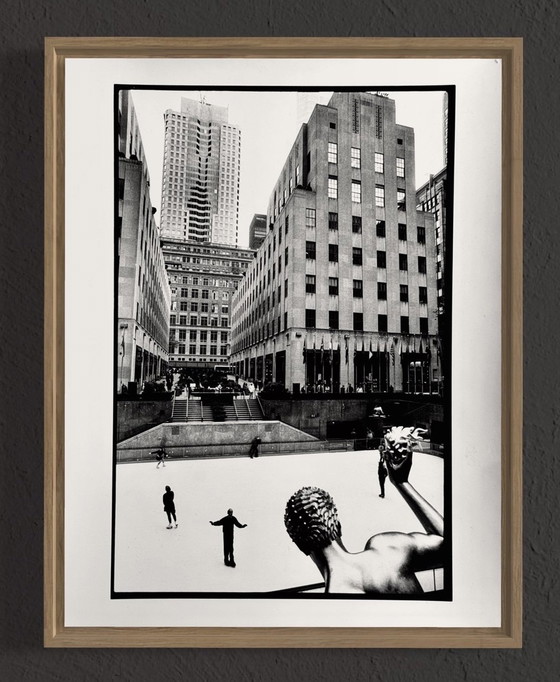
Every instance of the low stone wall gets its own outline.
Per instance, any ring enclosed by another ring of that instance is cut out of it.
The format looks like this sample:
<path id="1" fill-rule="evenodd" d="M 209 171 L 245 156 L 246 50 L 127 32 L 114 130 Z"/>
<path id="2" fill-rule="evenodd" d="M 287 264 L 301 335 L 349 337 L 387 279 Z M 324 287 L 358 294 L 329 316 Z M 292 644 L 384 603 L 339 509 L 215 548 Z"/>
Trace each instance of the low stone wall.
<path id="1" fill-rule="evenodd" d="M 261 439 L 260 453 L 305 452 L 335 449 L 350 449 L 351 445 L 344 443 L 328 443 L 321 441 L 284 423 L 276 421 L 261 422 L 245 421 L 224 423 L 208 422 L 200 422 L 184 424 L 164 423 L 119 443 L 117 447 L 117 461 L 135 461 L 154 458 L 149 452 L 163 446 L 170 458 L 209 457 L 247 455 L 252 441 L 256 437 Z"/>
<path id="2" fill-rule="evenodd" d="M 298 429 L 322 439 L 327 438 L 327 425 L 331 422 L 343 423 L 347 422 L 357 426 L 356 430 L 360 433 L 360 424 L 365 431 L 367 418 L 372 415 L 374 405 L 381 405 L 386 415 L 388 424 L 412 425 L 421 424 L 429 426 L 434 422 L 443 422 L 443 406 L 440 399 L 429 400 L 418 396 L 377 397 L 367 394 L 352 394 L 330 398 L 324 394 L 317 398 L 307 395 L 303 398 L 271 398 L 260 396 L 266 418 L 280 420 Z"/>
<path id="3" fill-rule="evenodd" d="M 119 400 L 117 403 L 117 442 L 120 442 L 135 435 L 145 431 L 157 425 L 167 421 L 171 418 L 172 410 L 172 400 L 147 401 L 143 400 L 135 401 L 127 401 Z"/>

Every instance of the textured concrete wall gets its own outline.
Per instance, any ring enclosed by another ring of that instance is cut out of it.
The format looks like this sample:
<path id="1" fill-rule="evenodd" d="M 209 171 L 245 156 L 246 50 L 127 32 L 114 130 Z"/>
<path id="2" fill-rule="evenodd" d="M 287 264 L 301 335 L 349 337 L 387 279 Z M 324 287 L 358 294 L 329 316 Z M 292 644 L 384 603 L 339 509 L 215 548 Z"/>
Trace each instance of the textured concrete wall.
<path id="1" fill-rule="evenodd" d="M 16 682 L 115 680 L 140 682 L 165 679 L 306 682 L 346 679 L 391 682 L 477 681 L 549 681 L 558 679 L 560 652 L 558 645 L 559 575 L 560 427 L 560 365 L 557 354 L 560 319 L 558 311 L 560 232 L 556 217 L 560 211 L 560 138 L 556 132 L 560 105 L 558 41 L 560 34 L 560 3 L 556 0 L 508 0 L 452 2 L 442 0 L 318 1 L 271 0 L 267 2 L 203 0 L 99 0 L 90 4 L 71 0 L 3 0 L 0 27 L 0 139 L 0 196 L 2 241 L 0 251 L 0 300 L 2 304 L 0 385 L 11 387 L 10 399 L 2 401 L 0 420 L 3 474 L 0 478 L 0 623 L 0 678 Z M 42 523 L 43 509 L 42 466 L 42 400 L 43 114 L 43 35 L 253 35 L 257 36 L 312 35 L 449 36 L 512 35 L 525 37 L 525 160 L 526 164 L 525 349 L 525 435 L 527 446 L 525 469 L 525 637 L 523 650 L 215 650 L 42 650 Z"/>
<path id="2" fill-rule="evenodd" d="M 171 400 L 163 401 L 121 401 L 117 402 L 117 442 L 119 442 L 149 428 L 166 421 L 171 418 L 173 405 Z"/>
<path id="3" fill-rule="evenodd" d="M 304 441 L 315 444 L 316 440 L 311 436 L 280 422 L 261 422 L 248 421 L 227 424 L 221 423 L 162 424 L 119 443 L 117 456 L 119 461 L 146 457 L 146 450 L 159 448 L 163 443 L 170 456 L 213 456 L 223 454 L 231 454 L 248 453 L 250 444 L 255 437 L 259 437 L 263 443 L 291 443 Z"/>

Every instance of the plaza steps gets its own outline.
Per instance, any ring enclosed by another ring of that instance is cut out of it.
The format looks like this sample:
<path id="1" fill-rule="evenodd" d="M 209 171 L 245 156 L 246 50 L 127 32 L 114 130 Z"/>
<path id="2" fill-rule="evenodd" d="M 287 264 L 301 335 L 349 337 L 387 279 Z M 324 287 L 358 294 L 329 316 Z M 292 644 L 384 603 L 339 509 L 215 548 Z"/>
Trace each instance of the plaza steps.
<path id="1" fill-rule="evenodd" d="M 175 399 L 171 420 L 173 422 L 198 422 L 202 421 L 223 422 L 248 421 L 259 421 L 265 419 L 258 400 L 249 398 L 243 398 L 227 401 L 210 401 L 187 399 Z"/>
<path id="2" fill-rule="evenodd" d="M 188 419 L 187 415 L 188 413 L 188 400 L 184 399 L 176 399 L 173 406 L 173 410 L 172 414 L 171 421 L 176 422 L 186 422 Z"/>

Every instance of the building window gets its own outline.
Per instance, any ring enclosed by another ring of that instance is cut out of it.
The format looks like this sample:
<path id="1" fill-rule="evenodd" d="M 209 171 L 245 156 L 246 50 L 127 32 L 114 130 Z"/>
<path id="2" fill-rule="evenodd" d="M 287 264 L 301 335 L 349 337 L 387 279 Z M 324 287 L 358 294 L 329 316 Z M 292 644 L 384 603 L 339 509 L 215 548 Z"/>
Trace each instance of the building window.
<path id="1" fill-rule="evenodd" d="M 203 326 L 207 326 L 208 322 L 208 320 L 207 316 L 201 316 L 200 319 L 200 325 Z"/>
<path id="2" fill-rule="evenodd" d="M 216 331 L 211 331 L 210 338 L 211 342 L 217 342 L 218 332 Z"/>
<path id="3" fill-rule="evenodd" d="M 336 244 L 329 244 L 328 246 L 329 260 L 331 262 L 338 262 L 338 245 Z"/>
<path id="4" fill-rule="evenodd" d="M 405 191 L 401 190 L 397 190 L 397 206 L 398 210 L 406 210 L 406 196 Z"/>
<path id="5" fill-rule="evenodd" d="M 315 281 L 316 279 L 314 275 L 306 275 L 305 279 L 306 285 L 306 293 L 315 293 L 316 287 Z"/>
<path id="6" fill-rule="evenodd" d="M 179 330 L 179 341 L 186 341 L 186 331 L 184 328 L 183 330 Z"/>
<path id="7" fill-rule="evenodd" d="M 339 327 L 339 312 L 337 311 L 329 311 L 329 329 L 338 329 Z"/>
<path id="8" fill-rule="evenodd" d="M 176 323 L 176 315 L 171 315 L 170 318 L 170 325 L 175 325 Z"/>
<path id="9" fill-rule="evenodd" d="M 384 251 L 380 251 L 378 250 L 376 255 L 377 263 L 377 267 L 380 268 L 386 268 L 386 252 Z"/>
<path id="10" fill-rule="evenodd" d="M 288 314 L 286 311 L 284 314 L 284 330 L 288 329 L 287 328 L 288 320 Z"/>
<path id="11" fill-rule="evenodd" d="M 400 301 L 405 303 L 408 302 L 408 285 L 402 284 L 400 286 Z"/>
<path id="12" fill-rule="evenodd" d="M 376 236 L 381 238 L 385 238 L 386 234 L 386 232 L 385 221 L 381 220 L 376 220 Z"/>
<path id="13" fill-rule="evenodd" d="M 338 181 L 337 176 L 328 175 L 328 198 L 337 199 L 338 193 Z"/>
<path id="14" fill-rule="evenodd" d="M 314 328 L 316 325 L 316 313 L 315 309 L 306 309 L 305 314 L 305 324 L 306 328 Z"/>
<path id="15" fill-rule="evenodd" d="M 338 164 L 337 163 L 337 144 L 329 141 L 328 146 L 328 163 Z"/>
<path id="16" fill-rule="evenodd" d="M 217 346 L 215 345 L 211 345 L 210 348 L 210 355 L 217 355 Z"/>
<path id="17" fill-rule="evenodd" d="M 401 138 L 397 138 L 397 144 L 399 145 L 403 145 L 403 139 Z"/>
<path id="18" fill-rule="evenodd" d="M 220 348 L 220 355 L 225 356 L 227 356 L 227 345 L 222 345 Z"/>
<path id="19" fill-rule="evenodd" d="M 422 256 L 418 256 L 418 272 L 424 274 L 426 273 L 426 257 Z"/>
<path id="20" fill-rule="evenodd" d="M 427 287 L 421 287 L 423 286 L 419 287 L 419 303 L 423 305 L 427 305 L 428 301 Z"/>
<path id="21" fill-rule="evenodd" d="M 201 312 L 206 313 L 209 311 L 209 304 L 206 302 L 202 302 L 200 308 Z M 192 304 L 191 302 L 191 311 L 195 312 L 198 308 L 198 303 L 193 302 Z"/>
<path id="22" fill-rule="evenodd" d="M 363 331 L 363 313 L 358 312 L 354 312 L 353 315 L 353 330 L 358 331 Z"/>
<path id="23" fill-rule="evenodd" d="M 419 317 L 420 325 L 420 333 L 423 335 L 428 335 L 428 318 L 426 317 L 421 317 L 420 319 Z"/>
<path id="24" fill-rule="evenodd" d="M 353 265 L 361 266 L 362 264 L 362 249 L 358 247 L 353 247 L 352 252 L 352 259 Z"/>
<path id="25" fill-rule="evenodd" d="M 401 316 L 400 321 L 401 330 L 401 334 L 409 334 L 409 320 L 408 316 Z"/>
<path id="26" fill-rule="evenodd" d="M 351 198 L 353 203 L 361 203 L 361 182 L 359 181 L 353 180 L 351 184 Z"/>
<path id="27" fill-rule="evenodd" d="M 374 155 L 374 169 L 376 173 L 384 173 L 384 155 L 381 153 L 377 153 L 377 151 Z"/>
<path id="28" fill-rule="evenodd" d="M 306 241 L 306 258 L 314 260 L 316 257 L 316 242 L 314 241 Z"/>
<path id="29" fill-rule="evenodd" d="M 387 315 L 385 314 L 378 314 L 378 331 L 381 332 L 387 332 Z"/>
<path id="30" fill-rule="evenodd" d="M 404 158 L 400 157 L 396 157 L 396 176 L 399 177 L 404 178 L 405 176 L 405 162 Z"/>
<path id="31" fill-rule="evenodd" d="M 362 280 L 353 280 L 353 297 L 358 298 L 362 298 L 363 296 L 363 284 Z"/>
<path id="32" fill-rule="evenodd" d="M 208 332 L 204 330 L 200 332 L 200 339 L 201 343 L 205 343 L 207 342 L 207 338 Z"/>
<path id="33" fill-rule="evenodd" d="M 191 355 L 195 355 L 196 353 L 196 344 L 190 344 L 189 347 L 189 354 Z"/>
<path id="34" fill-rule="evenodd" d="M 334 122 L 329 122 L 329 125 L 330 129 L 336 129 L 336 123 Z"/>
<path id="35" fill-rule="evenodd" d="M 334 277 L 329 277 L 329 295 L 338 296 L 339 288 L 338 282 L 338 278 Z"/>
<path id="36" fill-rule="evenodd" d="M 196 342 L 197 338 L 197 331 L 195 330 L 191 330 L 189 333 L 189 338 L 190 342 Z"/>
<path id="37" fill-rule="evenodd" d="M 221 320 L 221 328 L 228 327 L 228 318 L 226 317 L 222 317 Z"/>
<path id="38" fill-rule="evenodd" d="M 191 297 L 193 298 L 197 298 L 199 297 L 199 293 L 198 289 L 192 289 L 191 292 Z"/>
<path id="39" fill-rule="evenodd" d="M 190 326 L 197 326 L 197 316 L 191 316 L 190 319 Z"/>
<path id="40" fill-rule="evenodd" d="M 387 298 L 387 286 L 386 282 L 378 282 L 377 285 L 377 298 L 380 300 L 386 300 Z"/>
<path id="41" fill-rule="evenodd" d="M 205 345 L 201 345 L 200 347 L 200 351 L 199 351 L 201 355 L 206 355 L 207 351 L 207 346 Z"/>
<path id="42" fill-rule="evenodd" d="M 181 288 L 181 297 L 188 297 L 188 289 L 186 288 Z"/>
<path id="43" fill-rule="evenodd" d="M 287 236 L 289 229 L 289 216 L 286 215 L 285 222 L 285 233 Z"/>
<path id="44" fill-rule="evenodd" d="M 417 228 L 417 242 L 420 244 L 425 244 L 425 227 L 419 226 Z"/>
<path id="45" fill-rule="evenodd" d="M 284 285 L 284 297 L 287 297 L 288 295 L 288 280 L 286 277 Z"/>
<path id="46" fill-rule="evenodd" d="M 202 299 L 209 299 L 209 291 L 205 289 L 203 291 L 202 289 L 201 295 Z"/>
<path id="47" fill-rule="evenodd" d="M 186 325 L 187 323 L 187 316 L 185 315 L 180 315 L 179 318 L 179 324 L 182 325 Z M 196 320 L 196 315 L 195 318 Z"/>
<path id="48" fill-rule="evenodd" d="M 285 267 L 287 267 L 289 259 L 288 248 L 287 246 L 285 249 Z"/>
<path id="49" fill-rule="evenodd" d="M 399 254 L 399 270 L 404 271 L 408 270 L 407 255 L 405 254 Z"/>
<path id="50" fill-rule="evenodd" d="M 361 165 L 361 152 L 360 148 L 351 147 L 351 167 L 354 168 L 360 169 Z"/>
<path id="51" fill-rule="evenodd" d="M 407 228 L 406 224 L 400 223 L 398 223 L 398 239 L 402 241 L 407 241 Z"/>
<path id="52" fill-rule="evenodd" d="M 306 227 L 314 228 L 316 225 L 316 213 L 315 209 L 307 208 L 306 209 L 305 218 L 305 223 Z"/>
<path id="53" fill-rule="evenodd" d="M 180 304 L 180 310 L 183 311 L 187 311 L 188 309 L 188 302 L 186 301 L 181 301 Z"/>
<path id="54" fill-rule="evenodd" d="M 357 234 L 361 234 L 362 232 L 362 220 L 361 216 L 352 216 L 352 232 Z"/>
<path id="55" fill-rule="evenodd" d="M 334 212 L 329 212 L 328 215 L 328 225 L 329 229 L 334 230 L 338 230 L 338 213 Z"/>
<path id="56" fill-rule="evenodd" d="M 385 203 L 385 189 L 383 185 L 375 185 L 375 205 L 378 207 L 384 207 Z"/>

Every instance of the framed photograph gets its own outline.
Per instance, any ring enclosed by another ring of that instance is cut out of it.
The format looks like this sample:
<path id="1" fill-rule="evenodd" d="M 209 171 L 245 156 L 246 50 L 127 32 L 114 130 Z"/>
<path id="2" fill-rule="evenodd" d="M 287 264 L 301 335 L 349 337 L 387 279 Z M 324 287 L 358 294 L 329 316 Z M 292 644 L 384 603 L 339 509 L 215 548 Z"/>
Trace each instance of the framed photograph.
<path id="1" fill-rule="evenodd" d="M 521 484 L 522 42 L 517 38 L 475 39 L 46 38 L 45 287 L 45 645 L 52 647 L 521 647 Z"/>

